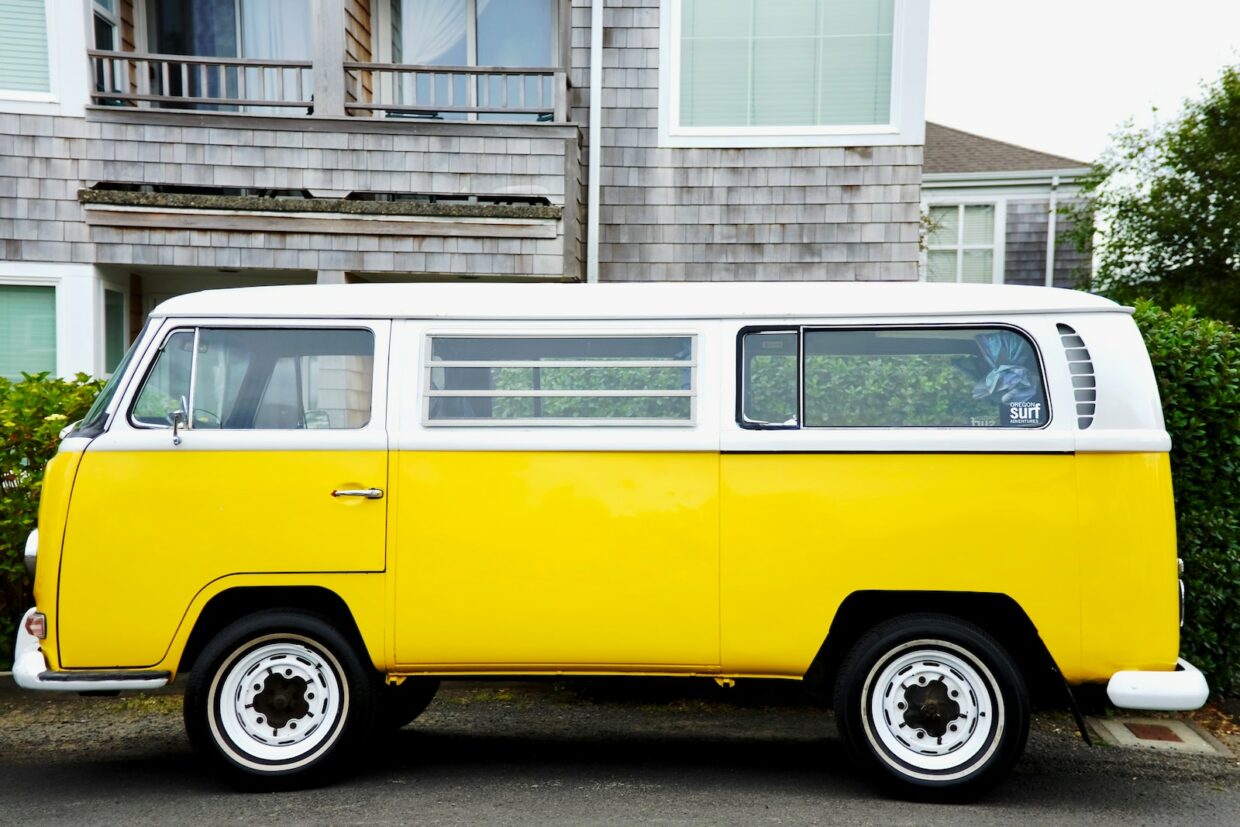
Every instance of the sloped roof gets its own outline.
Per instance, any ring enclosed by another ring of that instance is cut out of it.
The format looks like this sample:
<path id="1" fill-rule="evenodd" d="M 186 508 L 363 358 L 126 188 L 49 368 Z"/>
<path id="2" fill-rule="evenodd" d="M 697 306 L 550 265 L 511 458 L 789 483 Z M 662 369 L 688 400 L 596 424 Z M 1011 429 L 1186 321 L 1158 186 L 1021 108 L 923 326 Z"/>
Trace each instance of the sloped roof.
<path id="1" fill-rule="evenodd" d="M 1061 156 L 1045 153 L 930 122 L 926 122 L 923 173 L 928 174 L 942 174 L 1071 169 L 1089 167 L 1089 163 Z"/>

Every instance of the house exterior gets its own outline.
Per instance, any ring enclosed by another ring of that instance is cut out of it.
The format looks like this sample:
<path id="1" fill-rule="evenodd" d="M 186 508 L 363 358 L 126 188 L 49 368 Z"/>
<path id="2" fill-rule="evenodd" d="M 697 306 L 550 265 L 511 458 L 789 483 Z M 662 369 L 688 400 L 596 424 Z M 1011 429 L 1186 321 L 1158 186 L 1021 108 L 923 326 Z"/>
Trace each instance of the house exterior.
<path id="1" fill-rule="evenodd" d="M 1067 236 L 1071 226 L 1063 208 L 1080 200 L 1079 179 L 1089 171 L 1089 163 L 1033 150 L 933 123 L 927 123 L 921 201 L 929 222 L 921 263 L 921 279 L 928 281 L 954 281 L 1075 287 L 1090 275 L 1091 255 L 1078 251 Z"/>
<path id="2" fill-rule="evenodd" d="M 747 0 L 0 0 L 0 377 L 30 372 L 109 374 L 155 304 L 173 295 L 212 287 L 365 281 L 916 280 L 918 274 L 928 0 L 805 0 L 776 4 Z"/>

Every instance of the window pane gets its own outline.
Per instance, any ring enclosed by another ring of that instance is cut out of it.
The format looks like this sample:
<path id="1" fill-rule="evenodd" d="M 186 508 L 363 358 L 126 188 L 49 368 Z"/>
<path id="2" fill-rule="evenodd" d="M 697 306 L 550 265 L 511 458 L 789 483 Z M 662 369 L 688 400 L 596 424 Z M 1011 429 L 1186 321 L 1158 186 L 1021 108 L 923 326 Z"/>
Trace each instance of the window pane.
<path id="1" fill-rule="evenodd" d="M 953 251 L 946 251 L 932 250 L 927 253 L 927 265 L 926 280 L 932 282 L 957 282 L 957 253 Z"/>
<path id="2" fill-rule="evenodd" d="M 478 2 L 477 41 L 478 66 L 533 67 L 553 65 L 553 53 L 552 0 L 493 0 L 488 3 Z"/>
<path id="3" fill-rule="evenodd" d="M 373 336 L 369 331 L 308 329 L 262 330 L 221 329 L 201 331 L 194 400 L 194 428 L 255 429 L 344 429 L 364 427 L 370 420 L 373 372 Z"/>
<path id="4" fill-rule="evenodd" d="M 465 0 L 397 0 L 399 7 L 394 9 L 393 20 L 394 38 L 399 45 L 397 59 L 400 63 L 422 65 L 468 65 L 467 40 L 467 5 Z"/>
<path id="5" fill-rule="evenodd" d="M 736 126 L 749 124 L 749 39 L 686 40 L 682 50 L 681 63 L 681 120 L 685 126 Z"/>
<path id="6" fill-rule="evenodd" d="M 688 420 L 692 417 L 693 367 L 693 337 L 684 336 L 560 337 L 444 337 L 432 337 L 430 361 L 426 364 L 428 393 L 427 414 L 430 420 L 500 420 L 603 419 Z"/>
<path id="7" fill-rule="evenodd" d="M 746 334 L 743 341 L 743 417 L 746 422 L 777 425 L 797 425 L 797 332 L 763 332 Z"/>
<path id="8" fill-rule="evenodd" d="M 754 44 L 753 108 L 752 124 L 766 126 L 813 125 L 817 123 L 815 104 L 816 93 L 813 73 L 805 71 L 807 66 L 813 66 L 817 44 L 814 37 L 759 38 Z"/>
<path id="9" fill-rule="evenodd" d="M 971 283 L 993 283 L 993 252 L 989 250 L 965 250 L 962 254 L 962 282 Z"/>
<path id="10" fill-rule="evenodd" d="M 48 59 L 48 41 L 45 14 L 45 3 L 41 0 L 0 0 L 0 56 L 0 89 L 16 91 L 41 92 L 50 92 L 50 79 Z"/>
<path id="11" fill-rule="evenodd" d="M 824 4 L 824 12 L 822 16 L 822 34 L 830 36 L 889 35 L 893 32 L 894 22 L 894 0 L 830 0 Z"/>
<path id="12" fill-rule="evenodd" d="M 104 294 L 105 358 L 104 372 L 111 374 L 124 355 L 126 349 L 125 312 L 124 296 L 121 292 L 105 289 Z"/>
<path id="13" fill-rule="evenodd" d="M 188 405 L 194 333 L 190 331 L 177 331 L 167 338 L 147 376 L 133 408 L 132 417 L 135 422 L 151 425 L 168 426 L 172 424 L 171 415 L 174 411 L 184 410 Z"/>
<path id="14" fill-rule="evenodd" d="M 959 208 L 955 206 L 930 207 L 929 212 L 932 228 L 927 240 L 930 246 L 957 246 L 959 242 Z"/>
<path id="15" fill-rule="evenodd" d="M 0 376 L 15 381 L 21 380 L 21 373 L 56 372 L 56 333 L 55 288 L 35 286 L 0 286 Z"/>
<path id="16" fill-rule="evenodd" d="M 964 229 L 963 240 L 965 245 L 993 245 L 994 237 L 994 205 L 969 205 L 964 207 Z"/>
<path id="17" fill-rule="evenodd" d="M 1048 421 L 1046 398 L 1035 351 L 1023 335 L 1005 329 L 963 328 L 947 330 L 807 331 L 805 335 L 804 398 L 806 425 L 823 427 L 1040 427 Z"/>
<path id="18" fill-rule="evenodd" d="M 752 33 L 753 11 L 754 0 L 682 0 L 682 36 L 691 38 L 708 37 L 749 37 Z"/>
<path id="19" fill-rule="evenodd" d="M 890 122 L 892 54 L 892 37 L 884 35 L 868 36 L 827 37 L 823 39 L 820 73 L 820 124 L 885 124 Z"/>

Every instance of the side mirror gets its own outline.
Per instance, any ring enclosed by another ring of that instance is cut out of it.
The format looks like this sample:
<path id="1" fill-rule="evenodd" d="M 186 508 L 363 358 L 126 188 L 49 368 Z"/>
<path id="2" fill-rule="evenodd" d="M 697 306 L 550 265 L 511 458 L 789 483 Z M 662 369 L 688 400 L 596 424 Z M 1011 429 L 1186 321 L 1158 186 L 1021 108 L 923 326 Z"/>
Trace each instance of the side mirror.
<path id="1" fill-rule="evenodd" d="M 179 430 L 185 426 L 186 420 L 186 413 L 182 410 L 176 410 L 170 414 L 172 421 L 172 426 L 173 444 L 179 446 L 182 441 Z"/>

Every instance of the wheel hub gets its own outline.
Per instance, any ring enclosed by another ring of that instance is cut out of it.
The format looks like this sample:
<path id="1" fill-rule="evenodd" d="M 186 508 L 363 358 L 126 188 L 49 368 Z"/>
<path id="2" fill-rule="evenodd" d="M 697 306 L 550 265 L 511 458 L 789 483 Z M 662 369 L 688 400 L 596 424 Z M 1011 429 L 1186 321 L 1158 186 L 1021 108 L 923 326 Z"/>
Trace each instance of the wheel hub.
<path id="1" fill-rule="evenodd" d="M 306 696 L 308 684 L 307 679 L 294 675 L 285 675 L 271 670 L 267 675 L 258 694 L 253 697 L 252 706 L 254 712 L 263 716 L 267 725 L 277 730 L 284 728 L 292 720 L 305 718 L 309 710 L 309 703 Z"/>
<path id="2" fill-rule="evenodd" d="M 961 717 L 961 705 L 948 696 L 950 691 L 943 679 L 936 679 L 922 683 L 917 683 L 908 687 L 904 693 L 907 705 L 903 718 L 907 726 L 923 731 L 933 738 L 941 738 L 947 733 L 950 723 Z"/>

